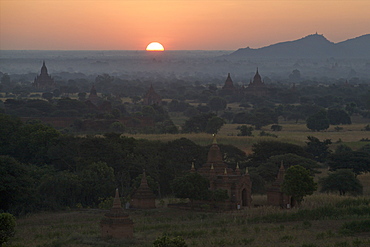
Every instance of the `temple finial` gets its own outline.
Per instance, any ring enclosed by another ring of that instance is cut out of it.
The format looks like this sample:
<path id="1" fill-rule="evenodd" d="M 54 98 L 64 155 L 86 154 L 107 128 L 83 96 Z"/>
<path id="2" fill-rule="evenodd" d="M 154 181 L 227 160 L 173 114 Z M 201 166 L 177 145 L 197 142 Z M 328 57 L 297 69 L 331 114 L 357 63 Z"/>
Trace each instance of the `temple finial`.
<path id="1" fill-rule="evenodd" d="M 119 196 L 119 192 L 118 188 L 116 188 L 115 197 L 113 203 L 113 208 L 121 208 L 121 202 Z"/>
<path id="2" fill-rule="evenodd" d="M 217 144 L 216 134 L 213 134 L 213 140 L 212 144 Z"/>

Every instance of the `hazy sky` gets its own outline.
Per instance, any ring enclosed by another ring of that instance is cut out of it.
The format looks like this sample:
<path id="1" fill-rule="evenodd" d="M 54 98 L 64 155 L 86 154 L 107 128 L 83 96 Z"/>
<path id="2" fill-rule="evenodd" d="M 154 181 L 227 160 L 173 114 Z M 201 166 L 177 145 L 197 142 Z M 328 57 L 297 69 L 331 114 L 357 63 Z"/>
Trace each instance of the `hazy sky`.
<path id="1" fill-rule="evenodd" d="M 339 42 L 351 38 L 370 33 L 370 0 L 273 0 L 267 1 L 257 0 L 115 0 L 0 0 L 0 49 L 5 50 L 17 49 L 64 50 L 144 50 L 151 41 L 158 41 L 168 50 L 233 50 L 244 47 L 257 48 L 279 42 L 298 39 L 317 32 L 333 42 Z"/>

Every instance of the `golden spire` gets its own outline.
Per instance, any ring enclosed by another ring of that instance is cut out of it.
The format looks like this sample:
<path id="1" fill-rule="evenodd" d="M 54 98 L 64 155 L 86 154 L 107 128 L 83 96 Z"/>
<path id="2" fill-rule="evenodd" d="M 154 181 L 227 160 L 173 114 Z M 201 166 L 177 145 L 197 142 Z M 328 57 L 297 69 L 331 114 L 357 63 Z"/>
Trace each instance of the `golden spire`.
<path id="1" fill-rule="evenodd" d="M 224 175 L 227 175 L 227 168 L 225 168 L 224 171 Z"/>
<path id="2" fill-rule="evenodd" d="M 239 167 L 239 163 L 237 161 L 237 164 L 236 169 L 241 169 Z"/>
<path id="3" fill-rule="evenodd" d="M 248 167 L 246 167 L 246 174 L 250 173 L 249 172 Z"/>
<path id="4" fill-rule="evenodd" d="M 211 170 L 214 170 L 214 167 L 212 163 L 211 166 Z"/>

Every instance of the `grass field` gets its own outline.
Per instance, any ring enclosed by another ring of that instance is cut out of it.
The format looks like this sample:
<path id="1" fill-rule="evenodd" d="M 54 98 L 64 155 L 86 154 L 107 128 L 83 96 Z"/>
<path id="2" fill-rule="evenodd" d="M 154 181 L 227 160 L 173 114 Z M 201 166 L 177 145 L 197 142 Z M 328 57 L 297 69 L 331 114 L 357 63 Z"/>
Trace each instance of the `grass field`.
<path id="1" fill-rule="evenodd" d="M 370 139 L 370 131 L 361 131 L 366 125 L 362 123 L 340 126 L 344 129 L 340 131 L 335 131 L 335 126 L 331 126 L 327 131 L 314 132 L 309 130 L 304 123 L 282 123 L 282 131 L 276 132 L 271 131 L 271 125 L 265 127 L 260 130 L 253 130 L 253 136 L 249 137 L 236 136 L 240 131 L 236 129 L 240 124 L 225 124 L 221 129 L 217 135 L 218 144 L 230 144 L 235 146 L 247 153 L 251 153 L 251 148 L 253 144 L 261 140 L 275 140 L 283 142 L 287 142 L 299 145 L 304 145 L 307 140 L 307 136 L 315 136 L 321 140 L 328 139 L 332 141 L 331 149 L 334 150 L 337 145 L 344 144 L 355 150 L 370 142 L 360 141 L 362 139 Z M 204 133 L 195 134 L 191 133 L 189 134 L 123 134 L 126 136 L 132 137 L 139 139 L 159 140 L 165 142 L 171 141 L 183 137 L 187 138 L 199 145 L 205 146 L 212 143 L 212 135 Z M 271 134 L 276 134 L 278 138 L 266 136 L 262 137 L 258 135 L 262 130 Z"/>
<path id="2" fill-rule="evenodd" d="M 370 196 L 355 198 L 323 194 L 316 194 L 305 198 L 300 208 L 285 210 L 270 206 L 254 207 L 241 210 L 215 213 L 186 211 L 168 208 L 163 203 L 154 210 L 127 210 L 128 215 L 134 222 L 134 238 L 125 240 L 103 239 L 100 236 L 99 222 L 106 211 L 94 209 L 85 209 L 77 211 L 68 211 L 52 213 L 41 213 L 30 215 L 17 219 L 16 235 L 7 246 L 20 247 L 51 247 L 68 246 L 75 247 L 98 246 L 104 247 L 127 246 L 151 246 L 155 239 L 165 233 L 172 237 L 177 236 L 184 238 L 188 246 L 214 247 L 219 246 L 295 246 L 304 247 L 325 246 L 329 247 L 356 246 L 370 246 L 370 229 L 364 225 L 370 222 Z M 266 202 L 266 196 L 253 196 L 254 203 L 260 204 Z M 358 224 L 362 222 L 362 227 L 353 229 L 344 227 L 346 223 Z"/>

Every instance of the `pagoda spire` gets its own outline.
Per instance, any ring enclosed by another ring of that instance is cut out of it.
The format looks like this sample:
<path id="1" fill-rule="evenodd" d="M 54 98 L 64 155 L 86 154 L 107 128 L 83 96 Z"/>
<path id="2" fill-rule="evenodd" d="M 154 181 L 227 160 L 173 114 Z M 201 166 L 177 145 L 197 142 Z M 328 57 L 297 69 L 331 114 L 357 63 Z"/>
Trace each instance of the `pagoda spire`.
<path id="1" fill-rule="evenodd" d="M 121 208 L 122 206 L 121 207 L 121 202 L 119 196 L 119 192 L 118 188 L 116 188 L 114 201 L 113 202 L 113 208 Z"/>

